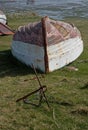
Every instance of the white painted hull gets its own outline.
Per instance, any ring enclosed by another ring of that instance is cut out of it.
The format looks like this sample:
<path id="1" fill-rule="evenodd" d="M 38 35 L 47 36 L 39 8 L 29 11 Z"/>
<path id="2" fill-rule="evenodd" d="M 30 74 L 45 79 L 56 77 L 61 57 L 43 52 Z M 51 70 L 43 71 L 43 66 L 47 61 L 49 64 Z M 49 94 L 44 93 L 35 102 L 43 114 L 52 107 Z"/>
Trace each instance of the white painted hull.
<path id="1" fill-rule="evenodd" d="M 76 38 L 70 39 L 62 42 L 55 45 L 49 46 L 48 49 L 47 53 L 48 51 L 49 66 L 49 71 L 51 72 L 55 70 L 59 69 L 65 66 L 66 65 L 67 65 L 75 60 L 79 57 L 83 50 L 83 41 L 78 37 Z"/>
<path id="2" fill-rule="evenodd" d="M 6 24 L 7 20 L 5 15 L 4 14 L 0 14 L 0 21 L 2 24 Z"/>
<path id="3" fill-rule="evenodd" d="M 34 45 L 27 43 L 17 41 L 13 41 L 11 50 L 14 57 L 15 57 L 19 60 L 24 63 L 28 66 L 32 66 L 33 63 L 35 67 L 36 68 L 37 68 L 44 72 L 45 72 L 44 57 L 44 48 L 36 45 Z"/>
<path id="4" fill-rule="evenodd" d="M 61 42 L 57 44 L 53 45 L 47 47 L 48 60 L 49 72 L 51 72 L 55 70 L 59 69 L 70 63 L 79 57 L 83 50 L 83 41 L 78 37 L 70 39 L 69 39 Z M 11 48 L 12 52 L 13 56 L 14 56 L 19 60 L 29 66 L 31 66 L 33 63 L 36 69 L 37 68 L 44 72 L 45 72 L 45 65 L 44 54 L 45 56 L 44 51 L 44 47 L 39 47 L 41 46 L 34 45 L 27 43 L 17 41 L 13 41 L 12 44 L 12 50 Z"/>
<path id="5" fill-rule="evenodd" d="M 31 66 L 33 63 L 36 69 L 37 68 L 46 73 L 49 72 L 59 69 L 70 63 L 79 57 L 83 50 L 83 42 L 81 39 L 81 35 L 79 31 L 74 25 L 66 23 L 65 22 L 52 20 L 47 17 L 43 17 L 39 22 L 30 23 L 27 25 L 26 25 L 19 27 L 13 37 L 12 48 L 12 54 L 19 60 L 27 65 Z"/>

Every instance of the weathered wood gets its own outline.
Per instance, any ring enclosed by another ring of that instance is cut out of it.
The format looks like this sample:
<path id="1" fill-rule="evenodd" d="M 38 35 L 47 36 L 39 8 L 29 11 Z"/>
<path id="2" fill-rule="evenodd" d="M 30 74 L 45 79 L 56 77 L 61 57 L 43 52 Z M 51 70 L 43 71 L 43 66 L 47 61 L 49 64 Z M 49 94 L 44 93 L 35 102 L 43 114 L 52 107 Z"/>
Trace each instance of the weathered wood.
<path id="1" fill-rule="evenodd" d="M 6 25 L 5 25 L 1 23 L 0 24 L 0 35 L 13 35 L 14 33 L 14 31 Z"/>
<path id="2" fill-rule="evenodd" d="M 36 68 L 40 70 L 45 73 L 54 71 L 61 68 L 77 59 L 83 51 L 83 41 L 79 30 L 73 25 L 61 21 L 57 21 L 47 18 L 49 17 L 44 17 L 38 22 L 30 23 L 21 27 L 19 27 L 13 37 L 12 47 L 12 54 L 19 60 L 27 65 L 30 65 L 34 64 Z"/>
<path id="3" fill-rule="evenodd" d="M 47 17 L 45 17 L 41 19 L 42 25 L 42 31 L 44 42 L 44 48 L 45 56 L 44 54 L 45 67 L 45 73 L 49 72 L 49 65 L 48 60 L 47 47 L 48 43 L 47 39 L 47 35 L 46 22 Z"/>

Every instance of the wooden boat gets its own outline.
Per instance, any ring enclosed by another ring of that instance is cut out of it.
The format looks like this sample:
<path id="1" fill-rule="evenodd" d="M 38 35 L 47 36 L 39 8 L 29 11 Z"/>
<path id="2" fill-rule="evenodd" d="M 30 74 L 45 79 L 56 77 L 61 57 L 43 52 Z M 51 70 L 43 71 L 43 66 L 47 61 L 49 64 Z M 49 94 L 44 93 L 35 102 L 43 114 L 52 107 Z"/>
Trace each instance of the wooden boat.
<path id="1" fill-rule="evenodd" d="M 14 34 L 12 43 L 11 48 L 12 53 L 14 57 L 15 57 L 19 60 L 27 65 L 32 67 L 32 63 L 35 67 L 35 68 L 39 69 L 44 72 L 51 72 L 55 70 L 59 69 L 67 65 L 75 60 L 79 57 L 83 50 L 83 43 L 80 32 L 79 31 L 75 26 L 61 21 L 57 21 L 50 19 L 47 16 L 43 18 L 42 17 L 41 21 L 33 23 L 28 23 L 30 24 L 19 27 L 15 34 Z"/>
<path id="2" fill-rule="evenodd" d="M 0 10 L 0 36 L 7 35 L 13 35 L 14 33 L 14 31 L 8 26 L 7 25 L 7 19 L 5 14 Z"/>
<path id="3" fill-rule="evenodd" d="M 5 24 L 7 23 L 7 19 L 5 14 L 0 10 L 0 23 Z"/>
<path id="4" fill-rule="evenodd" d="M 13 35 L 14 33 L 14 31 L 8 26 L 1 23 L 0 24 L 0 36 L 7 35 Z"/>

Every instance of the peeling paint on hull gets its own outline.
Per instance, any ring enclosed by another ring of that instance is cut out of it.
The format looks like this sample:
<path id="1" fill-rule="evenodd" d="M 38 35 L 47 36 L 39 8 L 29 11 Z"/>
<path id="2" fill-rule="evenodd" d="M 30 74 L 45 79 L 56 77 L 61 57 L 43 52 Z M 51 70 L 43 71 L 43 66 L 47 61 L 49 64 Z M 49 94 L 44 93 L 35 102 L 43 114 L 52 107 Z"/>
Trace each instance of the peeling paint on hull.
<path id="1" fill-rule="evenodd" d="M 79 57 L 83 50 L 83 44 L 82 40 L 77 37 L 78 38 L 75 38 L 67 40 L 55 45 L 49 46 L 47 52 L 48 52 L 49 66 L 49 71 L 51 72 L 55 70 L 59 69 L 65 66 L 66 65 L 67 65 Z"/>
<path id="2" fill-rule="evenodd" d="M 19 60 L 29 66 L 33 66 L 31 65 L 34 64 L 35 68 L 39 69 L 45 73 L 54 71 L 61 68 L 75 60 L 79 57 L 83 50 L 83 42 L 81 38 L 81 35 L 79 31 L 75 26 L 61 21 L 57 21 L 49 19 L 48 17 L 44 17 L 41 21 L 34 23 L 29 23 L 28 25 L 21 27 L 20 26 L 15 34 L 14 33 L 12 44 L 12 54 Z"/>
<path id="3" fill-rule="evenodd" d="M 72 62 L 79 57 L 83 50 L 83 44 L 82 40 L 78 38 L 73 38 L 75 39 L 70 39 L 68 40 L 55 45 L 50 46 L 47 48 L 49 68 L 49 72 L 51 72 L 55 70 L 59 69 Z M 32 64 L 34 64 L 36 68 L 40 69 L 43 72 L 45 72 L 44 55 L 44 48 L 42 47 L 40 47 L 36 45 L 27 44 L 20 42 L 16 41 L 18 42 L 13 42 L 12 51 L 13 56 L 14 56 L 19 60 L 24 63 L 28 66 L 32 66 Z"/>
<path id="4" fill-rule="evenodd" d="M 24 63 L 28 66 L 31 66 L 31 68 L 33 63 L 35 66 L 35 68 L 37 68 L 44 72 L 45 72 L 44 59 L 44 48 L 36 45 L 32 45 L 28 43 L 25 44 L 25 43 L 17 41 L 13 42 L 11 50 L 13 55 L 14 56 L 19 60 Z"/>

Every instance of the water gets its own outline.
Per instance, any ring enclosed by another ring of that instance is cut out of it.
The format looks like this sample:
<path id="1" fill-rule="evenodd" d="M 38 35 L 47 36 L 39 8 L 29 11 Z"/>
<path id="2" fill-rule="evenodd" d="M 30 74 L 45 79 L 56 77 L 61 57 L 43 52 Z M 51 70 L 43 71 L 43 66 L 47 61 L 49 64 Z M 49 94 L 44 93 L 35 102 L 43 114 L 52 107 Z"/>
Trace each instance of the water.
<path id="1" fill-rule="evenodd" d="M 37 13 L 42 16 L 46 16 L 46 15 L 52 18 L 57 19 L 64 19 L 66 17 L 79 17 L 88 18 L 88 0 L 0 0 L 0 9 L 7 12 L 11 13 L 15 12 L 19 10 L 20 11 L 32 11 Z"/>

